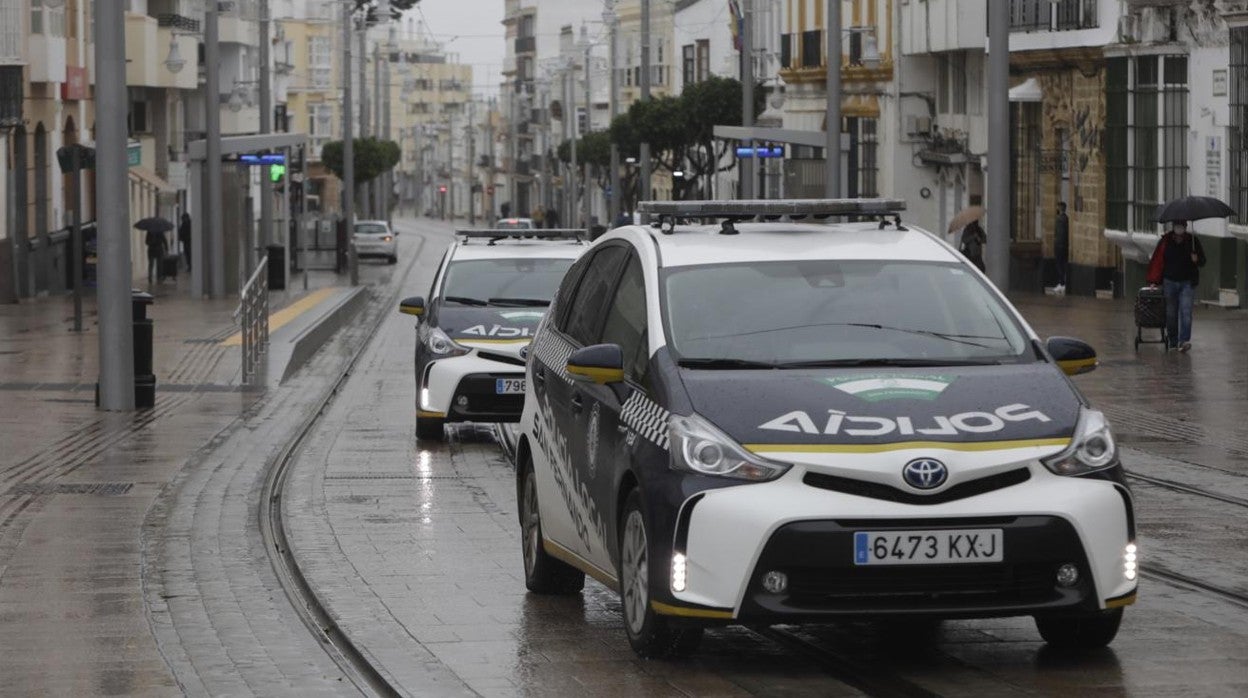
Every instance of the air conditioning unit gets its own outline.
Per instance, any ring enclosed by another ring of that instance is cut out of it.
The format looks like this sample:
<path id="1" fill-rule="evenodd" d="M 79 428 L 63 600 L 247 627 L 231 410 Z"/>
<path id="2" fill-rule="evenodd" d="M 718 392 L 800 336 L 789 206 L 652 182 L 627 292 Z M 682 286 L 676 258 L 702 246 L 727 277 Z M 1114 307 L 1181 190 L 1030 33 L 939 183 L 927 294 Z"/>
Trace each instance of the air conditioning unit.
<path id="1" fill-rule="evenodd" d="M 1139 30 L 1139 16 L 1132 14 L 1127 14 L 1119 17 L 1118 28 L 1118 42 L 1124 44 L 1129 44 L 1138 43 L 1140 39 Z"/>

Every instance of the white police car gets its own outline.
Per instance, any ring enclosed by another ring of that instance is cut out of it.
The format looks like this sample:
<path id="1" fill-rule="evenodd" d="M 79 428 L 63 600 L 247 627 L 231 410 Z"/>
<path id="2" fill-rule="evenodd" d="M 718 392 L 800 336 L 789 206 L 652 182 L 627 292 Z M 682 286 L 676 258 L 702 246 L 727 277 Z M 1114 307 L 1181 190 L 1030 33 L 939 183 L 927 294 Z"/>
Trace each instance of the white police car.
<path id="1" fill-rule="evenodd" d="M 1067 337 L 1042 341 L 991 283 L 948 244 L 893 217 L 905 204 L 884 199 L 774 202 L 650 202 L 644 209 L 663 218 L 661 229 L 629 225 L 606 234 L 569 270 L 534 338 L 516 456 L 525 579 L 530 591 L 563 594 L 581 589 L 586 572 L 621 594 L 626 635 L 636 652 L 649 656 L 691 651 L 706 624 L 798 622 L 845 617 L 953 618 L 1030 615 L 1049 644 L 1093 648 L 1113 641 L 1124 607 L 1136 600 L 1137 564 L 1132 500 L 1109 426 L 1066 377 L 1097 366 L 1092 347 Z M 780 220 L 830 214 L 892 221 L 813 224 Z M 684 225 L 694 218 L 728 218 L 721 225 Z"/>
<path id="2" fill-rule="evenodd" d="M 415 354 L 415 370 L 418 396 L 416 430 L 419 439 L 441 439 L 447 422 L 517 422 L 523 402 L 525 353 L 534 331 L 566 270 L 586 248 L 583 230 L 543 230 L 540 238 L 515 239 L 516 229 L 456 230 L 456 238 L 443 257 L 428 296 L 403 299 L 399 311 L 420 317 Z"/>

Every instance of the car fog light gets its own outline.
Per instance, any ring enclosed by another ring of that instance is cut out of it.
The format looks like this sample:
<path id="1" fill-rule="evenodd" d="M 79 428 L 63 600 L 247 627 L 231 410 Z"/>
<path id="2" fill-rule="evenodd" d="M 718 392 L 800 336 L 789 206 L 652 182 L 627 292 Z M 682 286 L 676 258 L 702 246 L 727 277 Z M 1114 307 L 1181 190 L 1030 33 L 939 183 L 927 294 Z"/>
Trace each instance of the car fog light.
<path id="1" fill-rule="evenodd" d="M 1067 563 L 1059 566 L 1056 576 L 1056 580 L 1059 586 L 1066 587 L 1072 587 L 1079 581 L 1079 570 L 1074 564 Z"/>
<path id="2" fill-rule="evenodd" d="M 685 555 L 678 553 L 674 553 L 672 560 L 672 565 L 671 572 L 672 578 L 671 585 L 673 591 L 680 592 L 685 590 L 687 586 L 687 564 Z"/>
<path id="3" fill-rule="evenodd" d="M 467 407 L 469 401 L 467 397 L 462 395 L 457 398 L 456 402 L 458 406 L 462 408 Z"/>
<path id="4" fill-rule="evenodd" d="M 762 585 L 765 591 L 775 594 L 784 593 L 787 589 L 788 581 L 787 574 L 779 571 L 769 571 L 762 577 Z"/>

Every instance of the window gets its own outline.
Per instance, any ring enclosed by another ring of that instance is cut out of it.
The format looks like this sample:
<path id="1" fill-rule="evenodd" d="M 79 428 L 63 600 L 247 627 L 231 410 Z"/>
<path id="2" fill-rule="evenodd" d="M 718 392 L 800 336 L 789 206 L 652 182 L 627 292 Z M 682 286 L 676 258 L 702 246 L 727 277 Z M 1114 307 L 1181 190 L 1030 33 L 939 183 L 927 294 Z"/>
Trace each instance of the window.
<path id="1" fill-rule="evenodd" d="M 448 303 L 460 305 L 479 305 L 484 302 L 496 307 L 514 307 L 530 301 L 549 301 L 574 260 L 558 258 L 502 258 L 453 261 L 448 265 L 442 288 L 443 300 Z M 452 297 L 472 300 L 456 301 Z"/>
<path id="2" fill-rule="evenodd" d="M 613 301 L 607 312 L 601 339 L 601 343 L 614 343 L 622 348 L 624 368 L 627 376 L 638 382 L 644 377 L 649 359 L 644 275 L 639 261 L 635 255 L 630 255 L 629 263 L 621 279 Z"/>
<path id="3" fill-rule="evenodd" d="M 566 322 L 567 327 L 566 332 L 571 339 L 584 347 L 596 343 L 605 305 L 608 299 L 608 295 L 618 275 L 619 269 L 627 254 L 627 249 L 617 244 L 601 248 L 591 261 L 579 285 Z"/>
<path id="4" fill-rule="evenodd" d="M 1230 206 L 1238 212 L 1232 219 L 1239 224 L 1248 223 L 1248 27 L 1237 27 L 1230 30 L 1229 94 L 1230 98 L 1230 125 L 1228 129 L 1228 138 L 1230 186 Z"/>
<path id="5" fill-rule="evenodd" d="M 938 89 L 938 113 L 947 114 L 967 114 L 967 67 L 966 54 L 962 52 L 955 52 L 942 55 L 939 62 Z"/>
<path id="6" fill-rule="evenodd" d="M 682 47 L 682 77 L 684 85 L 688 85 L 697 81 L 696 72 L 696 50 L 695 45 L 690 44 Z"/>
<path id="7" fill-rule="evenodd" d="M 1010 11 L 1010 31 L 1038 31 L 1071 30 L 1095 28 L 1099 25 L 1097 0 L 1011 0 Z"/>
<path id="8" fill-rule="evenodd" d="M 849 118 L 848 122 L 851 139 L 849 158 L 850 174 L 849 172 L 849 197 L 874 197 L 879 195 L 878 186 L 878 120 L 867 118 Z"/>
<path id="9" fill-rule="evenodd" d="M 23 56 L 22 43 L 22 24 L 21 19 L 22 13 L 21 2 L 17 0 L 0 0 L 0 61 L 7 62 L 20 62 Z"/>
<path id="10" fill-rule="evenodd" d="M 1155 231 L 1152 216 L 1159 203 L 1188 193 L 1187 134 L 1187 57 L 1180 55 L 1112 58 L 1108 60 L 1106 98 L 1107 226 L 1112 229 L 1132 231 Z"/>
<path id="11" fill-rule="evenodd" d="M 796 67 L 794 64 L 792 46 L 793 35 L 789 34 L 782 34 L 780 43 L 781 67 L 789 69 Z"/>
<path id="12" fill-rule="evenodd" d="M 808 68 L 821 66 L 823 59 L 823 51 L 822 40 L 823 32 L 820 30 L 812 30 L 801 33 L 802 66 Z"/>
<path id="13" fill-rule="evenodd" d="M 333 66 L 332 45 L 332 38 L 315 36 L 309 38 L 309 87 L 325 89 L 331 87 Z"/>
<path id="14" fill-rule="evenodd" d="M 710 78 L 710 71 L 709 66 L 710 54 L 709 39 L 699 39 L 696 43 L 696 81 L 701 82 Z"/>

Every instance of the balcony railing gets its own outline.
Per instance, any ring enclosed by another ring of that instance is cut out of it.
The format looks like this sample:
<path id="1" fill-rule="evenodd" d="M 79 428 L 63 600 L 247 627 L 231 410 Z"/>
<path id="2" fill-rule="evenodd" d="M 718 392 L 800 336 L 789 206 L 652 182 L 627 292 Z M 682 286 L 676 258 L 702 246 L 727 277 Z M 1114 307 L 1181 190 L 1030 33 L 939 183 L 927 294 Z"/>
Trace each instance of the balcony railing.
<path id="1" fill-rule="evenodd" d="M 519 37 L 515 39 L 515 45 L 514 49 L 516 54 L 528 53 L 532 53 L 536 51 L 535 37 L 531 36 Z"/>
<path id="2" fill-rule="evenodd" d="M 1011 0 L 1010 31 L 1023 32 L 1079 30 L 1099 27 L 1097 0 L 1059 0 L 1055 3 L 1050 0 Z"/>
<path id="3" fill-rule="evenodd" d="M 161 14 L 156 16 L 159 27 L 169 28 L 187 32 L 196 33 L 200 32 L 200 22 L 191 18 L 175 14 Z"/>

